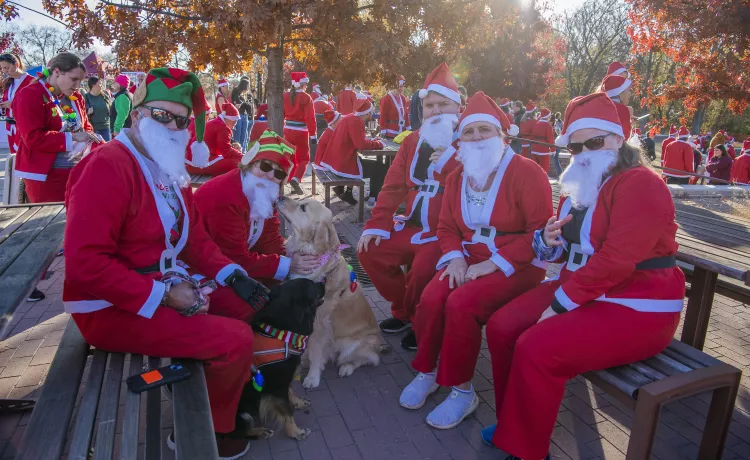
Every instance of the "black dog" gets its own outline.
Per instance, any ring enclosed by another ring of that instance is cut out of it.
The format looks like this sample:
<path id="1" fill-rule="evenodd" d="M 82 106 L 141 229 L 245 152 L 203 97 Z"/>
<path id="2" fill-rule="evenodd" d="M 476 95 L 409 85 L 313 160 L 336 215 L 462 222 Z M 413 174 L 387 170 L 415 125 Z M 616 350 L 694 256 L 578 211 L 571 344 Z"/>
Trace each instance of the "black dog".
<path id="1" fill-rule="evenodd" d="M 304 439 L 310 434 L 310 430 L 297 427 L 293 414 L 293 409 L 304 409 L 309 407 L 309 401 L 297 397 L 290 386 L 301 362 L 301 355 L 306 343 L 304 337 L 312 334 L 317 309 L 323 302 L 326 286 L 322 283 L 316 283 L 307 279 L 294 279 L 271 288 L 268 304 L 256 314 L 251 324 L 255 333 L 255 366 L 262 376 L 262 388 L 258 385 L 248 384 L 244 387 L 238 410 L 237 429 L 250 438 L 269 437 L 273 435 L 273 431 L 267 428 L 256 426 L 254 422 L 260 420 L 265 426 L 269 422 L 276 424 L 283 424 L 286 434 L 294 439 Z M 259 378 L 256 373 L 254 379 L 257 384 Z"/>

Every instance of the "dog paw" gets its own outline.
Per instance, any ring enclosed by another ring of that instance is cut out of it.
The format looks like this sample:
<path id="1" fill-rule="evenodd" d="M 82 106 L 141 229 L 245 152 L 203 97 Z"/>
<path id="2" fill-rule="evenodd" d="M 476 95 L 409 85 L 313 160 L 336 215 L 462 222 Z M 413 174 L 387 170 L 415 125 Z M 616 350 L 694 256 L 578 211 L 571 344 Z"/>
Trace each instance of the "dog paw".
<path id="1" fill-rule="evenodd" d="M 291 437 L 297 440 L 303 440 L 307 438 L 311 433 L 311 429 L 307 429 L 299 428 L 297 432 L 298 433 L 293 434 Z"/>
<path id="2" fill-rule="evenodd" d="M 274 431 L 266 428 L 263 428 L 259 430 L 259 436 L 257 436 L 261 439 L 267 439 L 271 438 L 274 434 Z"/>
<path id="3" fill-rule="evenodd" d="M 320 382 L 320 376 L 310 375 L 309 375 L 304 379 L 303 384 L 302 384 L 304 388 L 309 389 L 316 388 L 319 386 Z"/>
<path id="4" fill-rule="evenodd" d="M 339 371 L 339 376 L 342 377 L 347 377 L 353 374 L 355 367 L 354 365 L 348 363 L 340 366 Z"/>
<path id="5" fill-rule="evenodd" d="M 295 410 L 301 410 L 308 409 L 311 405 L 311 401 L 306 399 L 299 398 L 296 400 L 292 401 L 292 405 Z"/>

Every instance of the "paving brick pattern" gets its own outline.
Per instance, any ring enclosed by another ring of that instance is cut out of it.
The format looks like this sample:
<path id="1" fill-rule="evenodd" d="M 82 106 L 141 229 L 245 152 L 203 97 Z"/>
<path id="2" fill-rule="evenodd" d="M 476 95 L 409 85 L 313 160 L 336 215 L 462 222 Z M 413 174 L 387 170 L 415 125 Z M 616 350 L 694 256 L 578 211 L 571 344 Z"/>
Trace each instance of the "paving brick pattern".
<path id="1" fill-rule="evenodd" d="M 295 381 L 296 391 L 313 401 L 310 409 L 296 414 L 298 424 L 313 431 L 308 439 L 298 442 L 278 433 L 270 439 L 254 442 L 245 459 L 269 460 L 366 459 L 503 459 L 503 453 L 482 444 L 479 434 L 482 427 L 495 422 L 495 404 L 489 355 L 484 340 L 473 383 L 482 401 L 477 412 L 453 430 L 441 431 L 427 426 L 423 419 L 448 394 L 445 388 L 429 398 L 426 405 L 418 411 L 409 411 L 398 406 L 398 394 L 414 375 L 410 363 L 415 353 L 400 349 L 398 336 L 384 336 L 384 340 L 393 346 L 393 352 L 384 356 L 381 366 L 359 369 L 350 378 L 339 378 L 334 367 L 327 368 L 319 388 L 307 392 Z M 10 333 L 0 344 L 0 397 L 33 398 L 37 396 L 69 318 L 63 311 L 61 300 L 64 260 L 59 256 L 50 268 L 49 277 L 38 285 L 48 296 L 43 302 L 22 304 L 13 319 Z M 568 383 L 552 439 L 551 450 L 554 459 L 624 459 L 633 414 L 600 390 L 579 377 Z M 737 401 L 723 460 L 750 459 L 750 307 L 723 297 L 716 297 L 705 347 L 706 352 L 743 370 L 745 374 Z M 664 460 L 697 458 L 698 444 L 711 396 L 702 394 L 668 405 L 663 411 L 652 458 Z M 13 458 L 30 416 L 26 414 L 0 415 L 0 459 Z M 337 228 L 352 244 L 356 242 L 362 230 L 362 223 L 354 223 L 357 211 L 334 199 L 332 204 Z M 364 289 L 377 319 L 382 320 L 390 316 L 390 305 L 372 287 Z M 172 425 L 171 409 L 166 402 L 161 410 L 165 437 Z M 164 458 L 173 458 L 164 444 Z M 310 192 L 308 179 L 302 185 Z"/>

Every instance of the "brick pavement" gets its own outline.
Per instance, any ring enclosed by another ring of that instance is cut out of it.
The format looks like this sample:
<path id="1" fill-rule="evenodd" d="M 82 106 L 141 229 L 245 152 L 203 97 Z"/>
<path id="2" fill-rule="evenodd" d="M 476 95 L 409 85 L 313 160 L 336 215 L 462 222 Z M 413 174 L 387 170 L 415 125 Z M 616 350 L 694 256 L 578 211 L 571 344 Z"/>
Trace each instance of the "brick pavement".
<path id="1" fill-rule="evenodd" d="M 384 356 L 381 366 L 361 369 L 348 378 L 339 378 L 333 366 L 328 368 L 318 389 L 306 391 L 295 381 L 296 390 L 313 401 L 311 409 L 296 414 L 298 425 L 312 429 L 312 435 L 303 441 L 290 440 L 279 432 L 272 439 L 255 442 L 245 459 L 269 460 L 320 459 L 352 460 L 363 459 L 501 459 L 503 454 L 482 444 L 478 433 L 482 427 L 495 421 L 495 406 L 489 355 L 484 340 L 473 383 L 482 401 L 477 412 L 452 431 L 433 430 L 424 423 L 424 417 L 448 394 L 445 389 L 430 397 L 426 405 L 418 411 L 408 411 L 398 406 L 398 395 L 415 373 L 410 366 L 414 353 L 399 348 L 399 336 L 385 336 L 395 351 Z M 48 296 L 44 301 L 22 305 L 13 319 L 10 334 L 0 344 L 0 397 L 31 398 L 37 396 L 68 320 L 61 303 L 64 260 L 58 257 L 50 268 L 49 277 L 38 285 Z M 574 379 L 568 383 L 550 448 L 555 459 L 624 459 L 633 414 L 599 389 L 581 379 Z M 725 460 L 750 459 L 750 307 L 723 297 L 716 297 L 706 343 L 706 352 L 743 370 L 743 379 L 724 456 Z M 710 396 L 699 395 L 665 407 L 662 413 L 653 458 L 664 460 L 695 459 Z M 0 459 L 13 458 L 31 414 L 0 415 Z M 362 224 L 355 224 L 355 210 L 334 199 L 332 203 L 337 229 L 354 244 L 362 230 Z M 378 321 L 390 316 L 389 304 L 370 286 L 365 291 Z M 164 432 L 172 426 L 170 407 L 162 409 Z M 164 445 L 165 459 L 172 458 Z M 303 183 L 309 194 L 309 179 Z"/>

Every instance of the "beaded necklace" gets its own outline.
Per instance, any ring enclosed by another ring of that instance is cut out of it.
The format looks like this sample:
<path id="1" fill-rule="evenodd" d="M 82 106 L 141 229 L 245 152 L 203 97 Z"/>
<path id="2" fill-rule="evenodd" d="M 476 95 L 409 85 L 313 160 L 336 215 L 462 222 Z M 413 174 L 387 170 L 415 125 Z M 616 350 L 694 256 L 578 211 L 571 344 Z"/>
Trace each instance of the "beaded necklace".
<path id="1" fill-rule="evenodd" d="M 63 126 L 60 131 L 68 131 L 73 132 L 81 128 L 80 119 L 80 114 L 78 113 L 78 109 L 75 103 L 77 97 L 72 95 L 67 98 L 71 101 L 71 106 L 63 105 L 55 95 L 55 88 L 45 79 L 49 77 L 49 69 L 45 68 L 42 72 L 37 73 L 38 82 L 43 85 L 54 104 L 52 111 L 52 114 L 60 117 L 63 121 Z"/>

